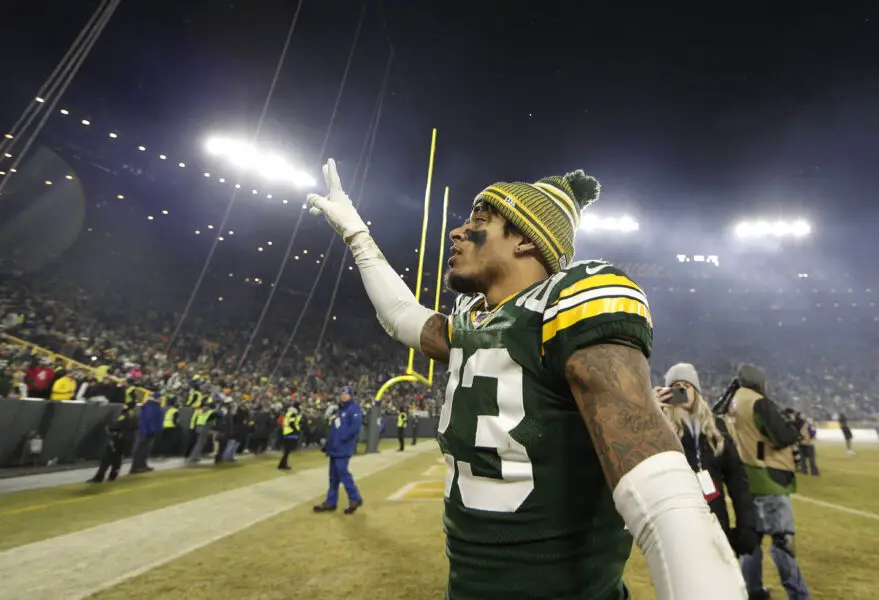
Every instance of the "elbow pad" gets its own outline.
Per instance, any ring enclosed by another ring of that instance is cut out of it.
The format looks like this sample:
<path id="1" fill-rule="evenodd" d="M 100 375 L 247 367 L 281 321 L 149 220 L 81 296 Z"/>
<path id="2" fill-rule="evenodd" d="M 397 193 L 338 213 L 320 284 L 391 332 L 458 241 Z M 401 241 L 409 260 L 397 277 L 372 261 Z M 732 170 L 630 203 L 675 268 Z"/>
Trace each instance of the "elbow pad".
<path id="1" fill-rule="evenodd" d="M 387 333 L 393 338 L 419 351 L 421 350 L 421 334 L 425 324 L 435 313 L 417 302 L 413 293 L 389 264 L 369 234 L 362 233 L 355 236 L 350 245 L 366 291 L 376 311 L 377 319 Z"/>
<path id="2" fill-rule="evenodd" d="M 615 505 L 645 556 L 659 600 L 747 600 L 748 596 L 739 564 L 717 520 L 707 505 L 696 477 L 683 454 L 676 451 L 667 451 L 647 458 L 624 476 L 613 491 Z"/>

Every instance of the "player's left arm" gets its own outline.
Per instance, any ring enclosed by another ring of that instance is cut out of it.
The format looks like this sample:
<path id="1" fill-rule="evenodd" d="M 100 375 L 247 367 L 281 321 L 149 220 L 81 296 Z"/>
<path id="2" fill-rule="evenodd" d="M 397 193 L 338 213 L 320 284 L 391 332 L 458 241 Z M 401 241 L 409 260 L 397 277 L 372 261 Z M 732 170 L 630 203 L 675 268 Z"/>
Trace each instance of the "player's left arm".
<path id="1" fill-rule="evenodd" d="M 741 571 L 721 527 L 709 509 L 700 486 L 669 423 L 665 419 L 652 395 L 648 362 L 652 344 L 652 318 L 644 292 L 622 272 L 607 264 L 593 263 L 586 268 L 572 266 L 558 284 L 544 312 L 542 336 L 545 362 L 552 372 L 565 377 L 593 443 L 617 509 L 646 558 L 659 600 L 740 600 L 748 598 Z"/>
<path id="2" fill-rule="evenodd" d="M 613 343 L 602 343 L 575 351 L 566 361 L 565 374 L 582 417 L 588 429 L 608 484 L 613 490 L 626 474 L 647 458 L 663 452 L 682 452 L 681 444 L 654 398 L 651 386 L 649 365 L 643 354 L 631 346 Z"/>
<path id="3" fill-rule="evenodd" d="M 747 594 L 738 563 L 719 524 L 707 506 L 700 486 L 684 455 L 679 441 L 653 398 L 648 362 L 639 350 L 622 343 L 600 343 L 573 351 L 565 363 L 565 374 L 580 412 L 588 430 L 618 510 L 647 560 L 654 586 L 659 600 L 744 600 Z"/>

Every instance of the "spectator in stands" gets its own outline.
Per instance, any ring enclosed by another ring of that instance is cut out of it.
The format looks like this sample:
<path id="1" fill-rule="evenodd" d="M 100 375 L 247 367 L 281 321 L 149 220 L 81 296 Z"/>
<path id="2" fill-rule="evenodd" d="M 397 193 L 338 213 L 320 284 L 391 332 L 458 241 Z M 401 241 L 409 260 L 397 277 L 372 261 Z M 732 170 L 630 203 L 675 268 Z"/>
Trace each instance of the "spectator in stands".
<path id="1" fill-rule="evenodd" d="M 52 383 L 56 377 L 48 358 L 38 358 L 34 357 L 26 377 L 29 393 L 29 397 L 38 398 L 49 399 L 50 397 Z"/>
<path id="2" fill-rule="evenodd" d="M 152 394 L 141 406 L 139 420 L 139 435 L 134 450 L 130 474 L 136 474 L 155 470 L 146 464 L 157 436 L 161 434 L 163 427 L 163 412 L 159 400 L 159 394 Z"/>
<path id="3" fill-rule="evenodd" d="M 665 388 L 655 388 L 655 393 L 664 413 L 679 437 L 687 459 L 696 474 L 710 508 L 717 518 L 733 549 L 738 556 L 751 554 L 758 545 L 759 539 L 756 529 L 756 511 L 744 467 L 732 440 L 728 435 L 722 420 L 717 419 L 702 396 L 699 376 L 692 364 L 680 363 L 671 367 L 665 376 Z M 665 404 L 673 395 L 673 388 L 683 388 L 686 392 L 687 403 L 674 405 Z M 724 487 L 732 502 L 735 513 L 735 528 L 731 528 Z"/>
<path id="4" fill-rule="evenodd" d="M 778 571 L 783 586 L 790 600 L 812 600 L 795 556 L 794 536 L 795 532 L 790 495 L 796 491 L 796 468 L 791 447 L 799 441 L 799 431 L 787 421 L 779 408 L 766 395 L 766 376 L 761 368 L 745 364 L 739 370 L 737 379 L 740 386 L 733 396 L 728 415 L 728 420 L 738 450 L 746 469 L 749 484 L 757 510 L 757 530 L 760 536 L 769 535 L 772 542 L 770 553 Z M 765 600 L 770 596 L 763 586 L 762 569 L 763 549 L 758 545 L 755 552 L 742 558 L 743 573 L 749 594 L 749 600 Z"/>
<path id="5" fill-rule="evenodd" d="M 51 400 L 60 401 L 68 401 L 73 400 L 78 385 L 76 381 L 67 370 L 60 368 L 54 371 L 54 380 L 51 385 L 51 392 L 50 396 Z"/>

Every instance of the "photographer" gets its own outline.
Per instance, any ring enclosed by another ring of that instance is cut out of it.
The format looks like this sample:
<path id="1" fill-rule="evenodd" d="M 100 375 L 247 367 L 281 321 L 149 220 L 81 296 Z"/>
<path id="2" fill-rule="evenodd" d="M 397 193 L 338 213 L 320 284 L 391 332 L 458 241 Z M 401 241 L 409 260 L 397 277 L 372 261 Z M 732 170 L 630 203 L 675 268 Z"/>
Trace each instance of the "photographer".
<path id="1" fill-rule="evenodd" d="M 801 473 L 813 476 L 819 476 L 820 472 L 817 465 L 816 454 L 816 449 L 814 443 L 817 436 L 817 431 L 813 423 L 812 423 L 800 413 L 796 413 L 797 420 L 796 423 L 800 431 L 800 457 L 799 464 Z"/>
<path id="2" fill-rule="evenodd" d="M 698 373 L 691 364 L 679 363 L 670 368 L 665 377 L 666 388 L 655 388 L 656 397 L 676 433 L 680 438 L 687 459 L 696 474 L 710 508 L 718 520 L 734 551 L 739 555 L 752 554 L 760 541 L 756 529 L 756 513 L 743 465 L 722 421 L 716 418 L 701 394 Z M 732 501 L 735 514 L 735 528 L 731 528 L 723 486 Z"/>
<path id="3" fill-rule="evenodd" d="M 810 600 L 811 596 L 795 557 L 794 526 L 790 495 L 796 491 L 796 467 L 792 447 L 799 441 L 800 433 L 785 417 L 779 409 L 766 395 L 766 377 L 762 369 L 752 365 L 743 365 L 739 370 L 737 378 L 738 385 L 728 406 L 727 423 L 747 472 L 749 485 L 757 510 L 757 528 L 760 535 L 768 535 L 772 538 L 771 556 L 779 573 L 782 584 L 790 600 Z M 761 600 L 769 597 L 762 584 L 762 549 L 758 546 L 755 551 L 742 559 L 743 572 L 751 600 Z"/>

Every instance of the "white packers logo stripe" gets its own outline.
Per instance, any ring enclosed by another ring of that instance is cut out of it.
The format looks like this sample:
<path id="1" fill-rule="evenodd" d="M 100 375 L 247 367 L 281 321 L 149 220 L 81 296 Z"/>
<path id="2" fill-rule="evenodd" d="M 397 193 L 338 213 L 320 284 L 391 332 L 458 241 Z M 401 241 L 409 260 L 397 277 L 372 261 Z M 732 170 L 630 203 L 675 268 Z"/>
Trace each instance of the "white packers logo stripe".
<path id="1" fill-rule="evenodd" d="M 608 287 L 588 289 L 573 295 L 562 300 L 545 311 L 544 316 L 544 322 L 547 322 L 555 318 L 559 313 L 574 307 L 585 302 L 599 298 L 612 297 L 624 297 L 633 299 L 640 302 L 649 308 L 646 297 L 639 291 L 632 288 L 619 286 L 612 286 Z"/>

